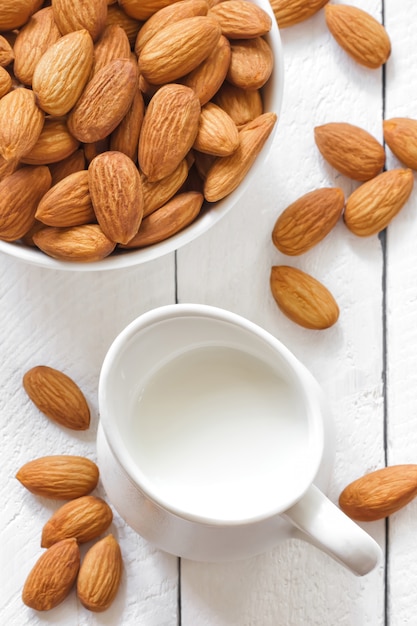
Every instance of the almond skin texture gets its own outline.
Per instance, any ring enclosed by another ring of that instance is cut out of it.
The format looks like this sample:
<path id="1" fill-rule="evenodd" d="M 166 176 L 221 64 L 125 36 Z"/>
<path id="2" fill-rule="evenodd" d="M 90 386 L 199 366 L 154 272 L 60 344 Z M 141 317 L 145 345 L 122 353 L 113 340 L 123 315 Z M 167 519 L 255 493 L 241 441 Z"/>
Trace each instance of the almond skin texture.
<path id="1" fill-rule="evenodd" d="M 392 118 L 383 122 L 384 137 L 385 141 L 395 156 L 405 165 L 413 170 L 417 170 L 417 120 L 409 118 Z"/>
<path id="2" fill-rule="evenodd" d="M 145 103 L 142 93 L 138 87 L 135 93 L 132 103 L 128 111 L 120 123 L 111 134 L 109 149 L 122 152 L 132 159 L 132 161 L 137 162 L 137 157 L 139 138 L 145 112 Z"/>
<path id="3" fill-rule="evenodd" d="M 80 141 L 86 143 L 92 143 L 104 139 L 116 128 L 130 108 L 137 86 L 138 71 L 136 63 L 131 59 L 114 59 L 94 75 L 82 94 L 77 103 L 68 116 L 68 127 L 73 136 Z"/>
<path id="4" fill-rule="evenodd" d="M 144 198 L 144 217 L 161 207 L 173 197 L 186 181 L 188 174 L 188 165 L 185 158 L 178 166 L 173 173 L 161 180 L 151 183 L 146 177 L 142 176 L 142 187 Z"/>
<path id="5" fill-rule="evenodd" d="M 356 235 L 364 237 L 374 235 L 385 229 L 391 221 L 399 212 L 408 199 L 413 189 L 414 179 L 412 169 L 394 169 L 382 173 L 373 179 L 364 183 L 353 192 L 347 200 L 344 213 L 344 221 L 349 230 Z"/>
<path id="6" fill-rule="evenodd" d="M 194 70 L 198 65 L 206 59 L 213 50 L 221 35 L 221 29 L 219 23 L 215 20 L 205 16 L 197 16 L 170 23 L 164 27 L 145 44 L 140 53 L 138 61 L 139 71 L 148 82 L 158 85 L 172 82 Z"/>
<path id="7" fill-rule="evenodd" d="M 4 0 L 0 5 L 0 31 L 11 31 L 25 24 L 36 8 L 35 0 Z"/>
<path id="8" fill-rule="evenodd" d="M 77 384 L 68 376 L 60 371 L 48 366 L 35 366 L 26 372 L 23 377 L 23 385 L 26 392 L 38 409 L 48 417 L 61 425 L 74 430 L 87 430 L 90 424 L 90 411 L 86 399 Z"/>
<path id="9" fill-rule="evenodd" d="M 230 156 L 217 158 L 208 172 L 204 185 L 204 193 L 205 199 L 209 202 L 214 202 L 223 198 L 236 189 L 245 177 L 272 131 L 277 119 L 276 113 L 268 112 L 258 117 L 244 126 L 239 134 L 239 146 Z"/>
<path id="10" fill-rule="evenodd" d="M 225 80 L 229 66 L 231 57 L 231 47 L 228 39 L 222 35 L 213 50 L 205 60 L 195 69 L 181 79 L 181 83 L 193 89 L 199 99 L 202 106 L 211 100 L 218 91 Z"/>
<path id="11" fill-rule="evenodd" d="M 34 71 L 32 82 L 32 87 L 41 109 L 53 116 L 63 116 L 71 110 L 79 98 L 87 82 L 93 62 L 93 40 L 86 29 L 70 33 L 62 37 L 54 44 L 49 47 L 39 60 Z"/>
<path id="12" fill-rule="evenodd" d="M 94 0 L 94 2 L 86 2 L 83 0 L 53 0 L 52 5 L 55 20 L 62 35 L 85 28 L 90 34 L 95 42 L 103 31 L 106 24 L 107 14 L 107 0 Z"/>
<path id="13" fill-rule="evenodd" d="M 34 224 L 37 205 L 45 193 L 49 190 L 51 183 L 51 174 L 46 166 L 27 166 L 19 169 L 0 181 L 0 239 L 7 241 L 14 241 L 24 236 Z"/>
<path id="14" fill-rule="evenodd" d="M 352 124 L 334 122 L 315 127 L 314 134 L 316 144 L 324 159 L 338 171 L 351 178 L 363 182 L 371 179 L 381 172 L 385 161 L 385 151 L 383 147 L 373 136 L 363 129 Z"/>
<path id="15" fill-rule="evenodd" d="M 225 81 L 219 90 L 214 96 L 213 101 L 219 106 L 227 112 L 234 121 L 239 129 L 263 113 L 263 105 L 261 95 L 259 90 L 246 90 L 235 86 Z"/>
<path id="16" fill-rule="evenodd" d="M 11 91 L 1 98 L 0 103 L 0 153 L 6 160 L 19 159 L 30 151 L 36 143 L 41 133 L 44 122 L 44 114 L 39 108 L 36 103 L 35 95 L 31 90 L 23 88 L 18 88 Z"/>
<path id="17" fill-rule="evenodd" d="M 52 187 L 68 176 L 77 172 L 84 170 L 86 166 L 86 163 L 83 149 L 81 148 L 76 150 L 70 155 L 55 163 L 50 163 L 49 167 L 52 177 Z"/>
<path id="18" fill-rule="evenodd" d="M 87 495 L 70 501 L 66 503 L 56 510 L 44 526 L 42 530 L 41 543 L 42 547 L 47 548 L 61 540 L 69 538 L 75 538 L 79 544 L 88 542 L 100 536 L 111 524 L 113 517 L 112 511 L 108 504 L 102 499 L 91 495 Z"/>
<path id="19" fill-rule="evenodd" d="M 36 219 L 46 225 L 60 227 L 66 227 L 75 226 L 92 223 L 96 221 L 95 214 L 91 200 L 88 182 L 88 173 L 85 169 L 68 175 L 58 183 L 52 187 L 43 197 L 39 203 L 35 215 Z"/>
<path id="20" fill-rule="evenodd" d="M 151 17 L 155 13 L 164 7 L 172 3 L 172 0 L 119 0 L 119 5 L 127 15 L 137 20 L 144 21 Z"/>
<path id="21" fill-rule="evenodd" d="M 151 100 L 146 111 L 139 140 L 138 157 L 140 169 L 147 177 L 150 182 L 161 180 L 172 173 L 190 150 L 197 135 L 201 109 L 200 103 L 195 93 L 191 88 L 178 84 L 169 84 L 161 87 L 155 94 Z"/>
<path id="22" fill-rule="evenodd" d="M 256 5 L 244 0 L 229 0 L 226 2 L 221 2 L 210 9 L 208 15 L 216 18 L 219 22 L 221 26 L 223 35 L 230 39 L 247 39 L 257 37 L 264 35 L 270 31 L 272 24 L 272 20 L 269 14 Z"/>
<path id="23" fill-rule="evenodd" d="M 372 69 L 378 68 L 388 60 L 391 52 L 391 45 L 389 37 L 383 25 L 365 11 L 354 6 L 339 4 L 326 4 L 325 9 L 325 17 L 328 28 L 336 41 L 345 51 L 349 55 L 358 63 Z"/>
<path id="24" fill-rule="evenodd" d="M 119 545 L 111 533 L 110 535 L 95 543 L 89 550 L 85 556 L 77 580 L 77 595 L 84 607 L 91 611 L 100 612 L 107 610 L 110 606 L 115 598 L 120 585 L 123 566 L 121 550 Z"/>
<path id="25" fill-rule="evenodd" d="M 95 463 L 89 459 L 81 456 L 71 455 L 53 455 L 38 458 L 28 462 L 19 469 L 16 476 L 23 486 L 35 495 L 62 500 L 71 500 L 88 494 L 98 485 L 99 471 Z"/>
<path id="26" fill-rule="evenodd" d="M 237 148 L 239 144 L 239 135 L 237 127 L 229 115 L 222 109 L 213 103 L 209 102 L 202 108 L 201 113 L 198 133 L 194 145 L 195 149 L 205 153 L 217 156 L 226 156 L 232 154 Z"/>
<path id="27" fill-rule="evenodd" d="M 25 605 L 38 611 L 47 611 L 57 606 L 67 597 L 75 582 L 80 566 L 80 553 L 76 539 L 66 539 L 54 545 L 42 554 L 31 570 L 25 582 L 22 593 L 22 599 Z"/>
<path id="28" fill-rule="evenodd" d="M 316 279 L 297 268 L 282 265 L 271 267 L 270 284 L 272 294 L 278 306 L 285 315 L 294 322 L 308 329 L 322 330 L 330 327 L 337 322 L 339 315 L 339 308 L 334 298 L 328 289 Z"/>
<path id="29" fill-rule="evenodd" d="M 115 151 L 106 151 L 94 158 L 91 162 L 88 169 L 88 183 L 93 207 L 98 221 L 103 231 L 112 241 L 125 244 L 137 233 L 143 216 L 143 195 L 140 174 L 132 160 L 123 153 Z"/>
<path id="30" fill-rule="evenodd" d="M 391 515 L 411 502 L 417 496 L 417 464 L 405 464 L 386 467 L 367 474 L 352 482 L 344 488 L 339 497 L 339 505 L 343 512 L 354 520 L 368 522 L 382 519 Z"/>
<path id="31" fill-rule="evenodd" d="M 14 46 L 15 59 L 13 67 L 15 76 L 23 83 L 30 86 L 35 68 L 39 60 L 49 47 L 57 42 L 61 35 L 53 17 L 53 11 L 52 7 L 47 7 L 36 12 L 18 33 Z"/>
<path id="32" fill-rule="evenodd" d="M 130 43 L 126 33 L 122 27 L 118 25 L 107 25 L 101 36 L 94 47 L 94 57 L 93 72 L 95 73 L 104 67 L 111 61 L 118 58 L 129 58 L 131 53 Z"/>
<path id="33" fill-rule="evenodd" d="M 0 34 L 0 66 L 6 67 L 14 61 L 14 52 L 12 47 L 5 37 Z"/>
<path id="34" fill-rule="evenodd" d="M 178 194 L 160 208 L 156 210 L 142 220 L 141 226 L 136 236 L 124 247 L 127 248 L 142 248 L 165 240 L 180 231 L 193 222 L 199 213 L 203 202 L 203 196 L 200 192 L 191 191 Z"/>
<path id="35" fill-rule="evenodd" d="M 322 188 L 307 193 L 288 206 L 277 219 L 272 232 L 272 239 L 275 246 L 283 253 L 290 256 L 303 254 L 313 247 L 326 237 L 336 224 L 342 213 L 344 205 L 344 192 L 339 188 Z"/>
<path id="36" fill-rule="evenodd" d="M 21 158 L 23 163 L 35 165 L 45 165 L 61 161 L 69 156 L 78 149 L 80 142 L 69 132 L 65 118 L 50 118 L 46 117 L 42 130 L 37 141 L 31 150 Z"/>
<path id="37" fill-rule="evenodd" d="M 243 89 L 253 90 L 260 89 L 267 81 L 272 73 L 273 65 L 273 54 L 271 49 L 267 42 L 261 37 L 245 40 L 233 40 L 231 46 L 231 59 L 226 78 L 231 83 Z"/>
<path id="38" fill-rule="evenodd" d="M 279 28 L 284 28 L 292 26 L 308 19 L 311 17 L 327 4 L 329 0 L 310 0 L 306 3 L 305 0 L 271 0 L 271 6 L 278 24 Z"/>
<path id="39" fill-rule="evenodd" d="M 114 250 L 116 243 L 107 237 L 98 224 L 86 224 L 83 225 L 65 228 L 49 227 L 44 228 L 34 234 L 33 239 L 35 245 L 48 255 L 59 260 L 73 262 L 91 262 L 98 261 L 108 256 Z"/>
<path id="40" fill-rule="evenodd" d="M 12 86 L 12 79 L 10 75 L 7 70 L 0 66 L 0 98 L 1 98 L 5 95 L 11 90 Z"/>

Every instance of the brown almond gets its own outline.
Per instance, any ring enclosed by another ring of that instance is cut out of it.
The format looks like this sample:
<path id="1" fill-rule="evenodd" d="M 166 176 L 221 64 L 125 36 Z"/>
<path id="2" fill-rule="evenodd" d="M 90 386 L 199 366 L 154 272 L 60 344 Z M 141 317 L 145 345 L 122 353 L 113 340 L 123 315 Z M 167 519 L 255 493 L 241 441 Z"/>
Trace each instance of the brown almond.
<path id="1" fill-rule="evenodd" d="M 12 78 L 8 71 L 2 67 L 0 65 L 0 99 L 10 91 L 11 91 L 12 87 Z"/>
<path id="2" fill-rule="evenodd" d="M 71 500 L 88 494 L 98 485 L 99 471 L 95 463 L 86 457 L 74 455 L 53 455 L 38 458 L 28 462 L 21 467 L 15 476 L 27 490 L 38 496 L 62 500 Z"/>
<path id="3" fill-rule="evenodd" d="M 145 217 L 157 209 L 161 207 L 177 193 L 187 179 L 189 169 L 186 159 L 183 159 L 172 174 L 156 182 L 150 182 L 145 176 L 141 175 L 144 201 L 144 212 L 143 216 Z"/>
<path id="4" fill-rule="evenodd" d="M 106 151 L 92 160 L 88 169 L 88 181 L 92 203 L 98 221 L 103 231 L 112 241 L 125 244 L 137 234 L 143 215 L 143 195 L 140 174 L 132 160 L 123 153 L 115 151 Z"/>
<path id="5" fill-rule="evenodd" d="M 157 85 L 173 82 L 192 71 L 210 55 L 216 45 L 221 35 L 221 28 L 217 20 L 204 16 L 195 16 L 167 24 L 145 44 L 140 53 L 138 61 L 139 71 L 150 83 Z"/>
<path id="6" fill-rule="evenodd" d="M 130 58 L 131 51 L 129 39 L 124 29 L 120 25 L 114 24 L 106 26 L 98 41 L 96 43 L 94 47 L 94 55 L 93 72 L 95 73 L 107 65 L 111 61 L 118 58 Z"/>
<path id="7" fill-rule="evenodd" d="M 414 183 L 413 173 L 411 169 L 394 169 L 382 173 L 358 187 L 347 199 L 344 214 L 344 221 L 349 230 L 355 234 L 364 237 L 374 235 L 385 229 L 392 220 L 399 212 L 408 199 L 412 191 Z"/>
<path id="8" fill-rule="evenodd" d="M 279 28 L 286 28 L 292 26 L 308 19 L 314 15 L 327 4 L 329 0 L 310 0 L 306 3 L 305 0 L 271 0 L 271 6 L 278 24 Z"/>
<path id="9" fill-rule="evenodd" d="M 78 385 L 66 374 L 52 367 L 42 365 L 33 367 L 23 375 L 23 386 L 29 397 L 39 410 L 49 418 L 61 425 L 74 430 L 87 430 L 90 424 L 90 411 L 84 395 Z"/>
<path id="10" fill-rule="evenodd" d="M 231 58 L 226 78 L 231 83 L 236 86 L 246 90 L 257 90 L 264 86 L 270 77 L 272 72 L 274 60 L 272 50 L 267 42 L 261 37 L 244 40 L 233 40 L 231 46 Z"/>
<path id="11" fill-rule="evenodd" d="M 381 172 L 385 161 L 385 151 L 382 145 L 369 133 L 360 127 L 347 123 L 340 123 L 334 122 L 315 127 L 314 134 L 316 144 L 320 152 L 326 161 L 341 173 L 355 180 L 366 181 L 374 177 Z"/>
<path id="12" fill-rule="evenodd" d="M 86 163 L 83 149 L 81 148 L 76 150 L 68 156 L 57 162 L 48 164 L 52 177 L 52 186 L 56 185 L 61 180 L 74 173 L 84 170 L 86 166 Z"/>
<path id="13" fill-rule="evenodd" d="M 65 117 L 63 118 L 52 118 L 47 117 L 37 141 L 29 152 L 22 157 L 22 162 L 33 165 L 49 165 L 52 163 L 58 162 L 68 157 L 72 154 L 79 148 L 80 142 L 69 132 Z"/>
<path id="14" fill-rule="evenodd" d="M 231 54 L 231 49 L 229 40 L 222 35 L 219 39 L 213 50 L 206 59 L 199 64 L 196 68 L 181 79 L 181 83 L 193 89 L 200 101 L 201 106 L 209 102 L 218 91 L 223 83 L 226 77 L 230 62 Z"/>
<path id="15" fill-rule="evenodd" d="M 56 510 L 43 527 L 41 538 L 41 547 L 48 548 L 57 542 L 69 538 L 75 538 L 79 544 L 88 542 L 98 537 L 107 530 L 113 519 L 113 514 L 109 505 L 102 499 L 91 495 L 87 495 L 72 500 L 66 503 Z"/>
<path id="16" fill-rule="evenodd" d="M 277 219 L 272 232 L 272 239 L 274 244 L 282 253 L 292 256 L 303 254 L 316 245 L 327 236 L 336 224 L 342 213 L 344 205 L 344 194 L 341 188 L 322 188 L 307 193 L 296 200 L 287 207 Z"/>
<path id="17" fill-rule="evenodd" d="M 122 152 L 128 156 L 132 161 L 137 162 L 138 155 L 137 154 L 138 150 L 139 138 L 145 112 L 145 102 L 141 90 L 138 88 L 135 93 L 132 103 L 128 111 L 118 126 L 114 130 L 111 135 L 109 149 Z"/>
<path id="18" fill-rule="evenodd" d="M 196 150 L 216 156 L 227 156 L 233 153 L 237 148 L 239 144 L 239 135 L 237 127 L 231 117 L 222 109 L 212 102 L 209 102 L 202 107 L 198 131 L 193 147 Z"/>
<path id="19" fill-rule="evenodd" d="M 142 220 L 141 226 L 137 234 L 124 248 L 142 248 L 165 240 L 182 230 L 196 219 L 200 211 L 204 199 L 202 193 L 191 191 L 178 194 L 161 207 L 150 214 Z"/>
<path id="20" fill-rule="evenodd" d="M 33 14 L 30 19 L 19 31 L 14 46 L 14 53 L 15 57 L 13 69 L 15 75 L 23 84 L 31 86 L 35 68 L 39 60 L 49 47 L 57 42 L 61 35 L 53 17 L 53 10 L 50 5 Z"/>
<path id="21" fill-rule="evenodd" d="M 77 595 L 84 607 L 91 611 L 100 612 L 107 610 L 115 599 L 121 580 L 123 565 L 122 556 L 119 544 L 115 539 L 112 534 L 110 534 L 94 544 L 88 551 L 84 558 L 77 580 Z"/>
<path id="22" fill-rule="evenodd" d="M 0 185 L 0 239 L 7 241 L 15 241 L 24 236 L 34 224 L 36 209 L 40 200 L 50 187 L 51 183 L 51 176 L 47 166 L 24 166 L 1 180 Z"/>
<path id="23" fill-rule="evenodd" d="M 88 31 L 84 29 L 72 32 L 62 37 L 54 44 L 49 47 L 37 63 L 32 80 L 32 87 L 37 99 L 38 105 L 47 113 L 54 116 L 62 116 L 69 112 L 78 100 L 88 80 L 93 62 L 93 41 Z"/>
<path id="24" fill-rule="evenodd" d="M 391 515 L 411 502 L 417 496 L 417 464 L 404 464 L 385 467 L 369 473 L 353 481 L 344 488 L 339 497 L 339 505 L 343 512 L 354 520 L 368 522 L 382 519 Z"/>
<path id="25" fill-rule="evenodd" d="M 144 21 L 151 17 L 155 13 L 161 9 L 172 3 L 172 0 L 119 0 L 119 5 L 127 15 L 137 20 Z"/>
<path id="26" fill-rule="evenodd" d="M 142 25 L 142 22 L 132 17 L 125 12 L 118 3 L 108 6 L 107 14 L 106 25 L 116 24 L 122 27 L 128 37 L 131 47 L 133 48 L 139 31 Z"/>
<path id="27" fill-rule="evenodd" d="M 417 120 L 410 118 L 398 117 L 400 118 L 391 118 L 383 122 L 384 139 L 386 143 L 396 157 L 405 165 L 413 170 L 417 170 Z"/>
<path id="28" fill-rule="evenodd" d="M 207 174 L 204 184 L 204 195 L 206 200 L 210 202 L 214 202 L 219 200 L 226 196 L 236 189 L 243 180 L 255 161 L 258 155 L 271 133 L 277 120 L 277 115 L 272 112 L 268 112 L 261 115 L 244 126 L 239 133 L 239 146 L 230 156 L 222 157 L 218 157 Z"/>
<path id="29" fill-rule="evenodd" d="M 201 109 L 200 103 L 195 93 L 191 88 L 178 84 L 173 83 L 162 86 L 155 94 L 148 105 L 143 122 L 139 140 L 138 155 L 138 161 L 141 170 L 150 182 L 161 180 L 172 173 L 190 150 L 197 135 Z"/>
<path id="30" fill-rule="evenodd" d="M 42 130 L 44 122 L 44 114 L 39 108 L 36 103 L 35 95 L 31 90 L 24 88 L 16 88 L 8 93 L 0 99 L 0 153 L 6 160 L 15 159 L 19 159 L 30 151 L 36 143 Z"/>
<path id="31" fill-rule="evenodd" d="M 0 35 L 0 67 L 6 67 L 11 64 L 14 60 L 14 54 L 13 49 L 9 42 L 4 36 Z"/>
<path id="32" fill-rule="evenodd" d="M 246 90 L 231 84 L 225 81 L 213 98 L 213 102 L 225 110 L 234 121 L 238 128 L 242 127 L 259 116 L 263 113 L 263 105 L 260 90 Z"/>
<path id="33" fill-rule="evenodd" d="M 136 91 L 138 75 L 137 65 L 130 59 L 114 59 L 93 76 L 73 109 L 68 116 L 68 127 L 73 136 L 80 141 L 90 143 L 104 139 L 115 129 L 129 110 Z"/>
<path id="34" fill-rule="evenodd" d="M 31 15 L 37 8 L 34 0 L 3 0 L 0 4 L 0 31 L 11 31 L 20 27 L 27 22 Z"/>
<path id="35" fill-rule="evenodd" d="M 86 224 L 84 225 L 64 228 L 52 227 L 46 227 L 35 233 L 33 239 L 36 246 L 49 256 L 61 261 L 78 262 L 93 262 L 101 260 L 111 254 L 116 246 L 116 243 L 109 239 L 98 224 Z"/>
<path id="36" fill-rule="evenodd" d="M 360 64 L 372 69 L 378 68 L 388 60 L 391 52 L 391 43 L 388 35 L 383 25 L 367 12 L 355 6 L 340 4 L 326 4 L 325 9 L 325 17 L 328 28 L 334 38 L 350 57 Z"/>
<path id="37" fill-rule="evenodd" d="M 230 39 L 246 39 L 258 37 L 266 34 L 270 31 L 272 24 L 271 16 L 267 12 L 257 5 L 245 0 L 229 0 L 226 2 L 220 2 L 210 9 L 208 15 L 213 17 L 219 21 L 223 35 Z"/>
<path id="38" fill-rule="evenodd" d="M 322 330 L 330 327 L 337 322 L 339 315 L 339 308 L 334 298 L 328 289 L 319 281 L 304 271 L 289 266 L 281 265 L 272 267 L 270 277 L 270 285 L 272 294 L 279 308 L 289 319 L 303 327 L 309 329 Z"/>
<path id="39" fill-rule="evenodd" d="M 80 553 L 76 539 L 66 539 L 55 544 L 41 555 L 26 578 L 22 593 L 22 599 L 25 605 L 38 611 L 47 611 L 59 605 L 69 594 L 76 580 L 80 565 Z"/>
<path id="40" fill-rule="evenodd" d="M 94 2 L 85 2 L 85 0 L 54 0 L 52 6 L 55 20 L 62 35 L 64 35 L 78 30 L 85 29 L 89 32 L 93 40 L 97 40 L 105 28 L 107 16 L 107 0 L 94 0 Z"/>
<path id="41" fill-rule="evenodd" d="M 38 205 L 35 216 L 37 220 L 48 226 L 64 227 L 77 226 L 84 224 L 94 223 L 96 218 L 91 199 L 88 181 L 88 173 L 86 169 L 70 174 L 49 189 L 48 191 L 42 198 Z"/>

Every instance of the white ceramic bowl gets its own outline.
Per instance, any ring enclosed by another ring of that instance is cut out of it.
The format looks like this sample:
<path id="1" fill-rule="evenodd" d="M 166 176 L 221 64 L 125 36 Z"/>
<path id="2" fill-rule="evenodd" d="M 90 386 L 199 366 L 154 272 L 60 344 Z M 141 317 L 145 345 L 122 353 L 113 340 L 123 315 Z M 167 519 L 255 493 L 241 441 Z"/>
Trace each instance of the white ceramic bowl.
<path id="1" fill-rule="evenodd" d="M 222 219 L 227 212 L 236 204 L 253 180 L 257 178 L 269 154 L 276 133 L 277 123 L 250 171 L 236 190 L 223 199 L 213 204 L 213 210 L 202 211 L 201 216 L 185 229 L 161 243 L 155 244 L 146 248 L 115 253 L 104 259 L 96 262 L 66 262 L 57 260 L 36 249 L 17 242 L 8 243 L 0 240 L 0 251 L 26 262 L 46 268 L 79 271 L 92 271 L 116 269 L 133 266 L 156 259 L 181 247 L 197 238 Z M 279 115 L 281 107 L 283 91 L 283 57 L 281 40 L 278 27 L 268 0 L 251 0 L 269 13 L 272 19 L 272 27 L 266 38 L 273 52 L 274 58 L 274 67 L 270 78 L 262 90 L 264 106 L 264 110 L 274 112 Z"/>

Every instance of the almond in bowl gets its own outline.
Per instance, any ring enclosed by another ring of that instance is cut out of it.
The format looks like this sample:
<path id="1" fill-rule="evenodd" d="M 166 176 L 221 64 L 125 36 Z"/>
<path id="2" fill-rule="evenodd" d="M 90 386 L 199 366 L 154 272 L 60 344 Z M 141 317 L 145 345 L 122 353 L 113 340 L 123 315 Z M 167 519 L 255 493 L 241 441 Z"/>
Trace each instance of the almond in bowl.
<path id="1" fill-rule="evenodd" d="M 177 249 L 205 233 L 233 207 L 262 168 L 273 141 L 281 105 L 283 86 L 282 40 L 268 0 L 233 0 L 213 6 L 204 0 L 187 0 L 155 2 L 145 17 L 143 2 L 120 2 L 118 18 L 109 6 L 95 14 L 92 9 L 75 17 L 66 14 L 68 2 L 57 3 L 46 21 L 39 10 L 27 16 L 17 33 L 14 66 L 20 67 L 28 50 L 42 40 L 48 43 L 31 71 L 21 73 L 17 88 L 0 97 L 0 222 L 0 251 L 42 267 L 73 270 L 100 270 L 131 266 L 152 260 Z M 65 24 L 65 31 L 58 39 L 45 37 L 52 30 L 51 16 L 56 24 Z M 20 148 L 16 154 L 10 152 L 10 145 Z M 60 63 L 51 62 L 59 52 Z M 24 196 L 25 212 L 20 210 Z"/>

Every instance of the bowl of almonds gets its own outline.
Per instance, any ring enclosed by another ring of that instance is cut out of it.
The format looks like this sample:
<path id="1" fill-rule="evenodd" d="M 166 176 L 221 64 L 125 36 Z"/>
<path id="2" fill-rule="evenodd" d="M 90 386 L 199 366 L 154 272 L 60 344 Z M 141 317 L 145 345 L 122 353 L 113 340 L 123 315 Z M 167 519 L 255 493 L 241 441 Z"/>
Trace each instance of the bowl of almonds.
<path id="1" fill-rule="evenodd" d="M 268 0 L 178 0 L 119 0 L 118 4 L 101 0 L 89 4 L 78 0 L 54 0 L 50 3 L 33 0 L 7 1 L 0 8 L 0 247 L 0 251 L 37 265 L 52 268 L 85 270 L 121 268 L 145 262 L 174 251 L 207 231 L 232 208 L 262 167 L 272 145 L 282 98 L 283 84 L 282 48 L 278 28 Z"/>

